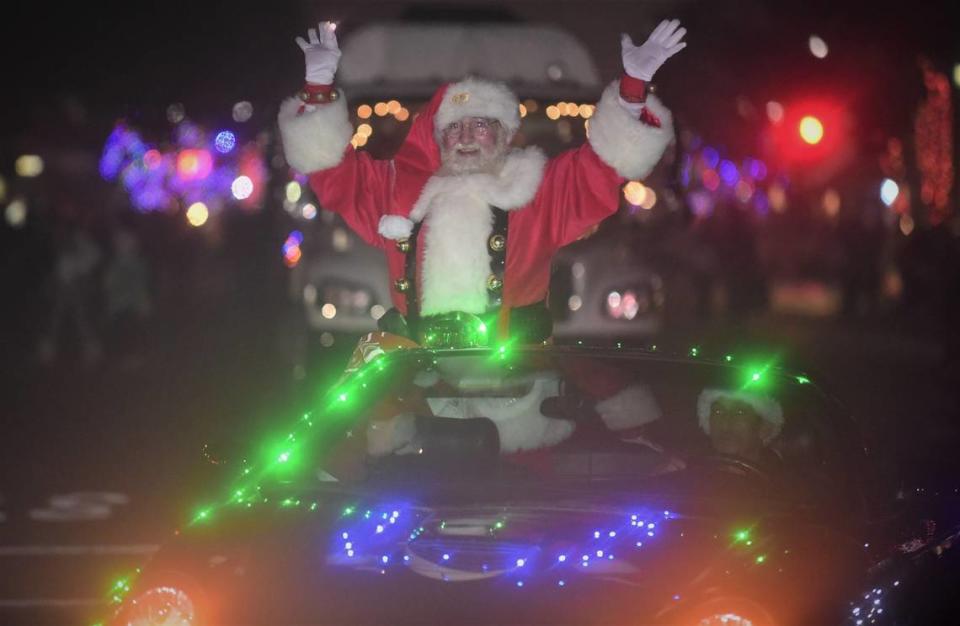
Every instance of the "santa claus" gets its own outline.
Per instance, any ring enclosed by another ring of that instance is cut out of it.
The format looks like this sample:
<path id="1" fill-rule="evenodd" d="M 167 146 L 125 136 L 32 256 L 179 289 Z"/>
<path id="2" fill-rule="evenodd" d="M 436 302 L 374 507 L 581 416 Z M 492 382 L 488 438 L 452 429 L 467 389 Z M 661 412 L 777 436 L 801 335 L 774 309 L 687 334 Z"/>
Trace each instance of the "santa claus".
<path id="1" fill-rule="evenodd" d="M 513 148 L 510 144 L 520 125 L 518 98 L 504 85 L 472 77 L 441 87 L 414 120 L 405 141 L 391 160 L 376 160 L 349 144 L 353 133 L 344 96 L 333 85 L 340 55 L 333 23 L 326 22 L 296 41 L 306 56 L 306 84 L 299 95 L 281 104 L 279 123 L 287 162 L 308 177 L 322 206 L 338 213 L 365 241 L 386 251 L 395 307 L 381 321 L 381 329 L 409 336 L 424 345 L 482 345 L 492 335 L 540 342 L 551 334 L 551 320 L 545 304 L 552 254 L 573 240 L 618 209 L 620 187 L 626 180 L 646 177 L 673 138 L 671 114 L 648 89 L 649 82 L 665 60 L 682 49 L 685 31 L 675 20 L 661 22 L 642 46 L 635 46 L 627 34 L 621 39 L 625 74 L 605 89 L 590 121 L 588 142 L 549 160 L 538 147 Z"/>

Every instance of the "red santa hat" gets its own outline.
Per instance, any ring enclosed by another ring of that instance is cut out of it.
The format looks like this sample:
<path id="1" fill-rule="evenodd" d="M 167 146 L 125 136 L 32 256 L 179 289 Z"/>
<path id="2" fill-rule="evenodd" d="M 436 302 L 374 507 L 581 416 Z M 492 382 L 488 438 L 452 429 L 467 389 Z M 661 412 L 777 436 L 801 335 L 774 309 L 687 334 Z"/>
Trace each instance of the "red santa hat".
<path id="1" fill-rule="evenodd" d="M 697 403 L 697 411 L 700 427 L 708 436 L 710 432 L 710 415 L 713 403 L 720 399 L 741 401 L 747 404 L 771 426 L 764 438 L 766 443 L 778 435 L 784 423 L 782 409 L 778 401 L 769 397 L 754 393 L 711 388 L 707 388 L 700 393 Z"/>
<path id="2" fill-rule="evenodd" d="M 502 83 L 471 77 L 459 82 L 448 85 L 443 95 L 434 119 L 435 136 L 439 136 L 440 132 L 450 124 L 466 117 L 478 117 L 498 120 L 511 136 L 518 130 L 520 125 L 519 102 L 515 94 Z"/>

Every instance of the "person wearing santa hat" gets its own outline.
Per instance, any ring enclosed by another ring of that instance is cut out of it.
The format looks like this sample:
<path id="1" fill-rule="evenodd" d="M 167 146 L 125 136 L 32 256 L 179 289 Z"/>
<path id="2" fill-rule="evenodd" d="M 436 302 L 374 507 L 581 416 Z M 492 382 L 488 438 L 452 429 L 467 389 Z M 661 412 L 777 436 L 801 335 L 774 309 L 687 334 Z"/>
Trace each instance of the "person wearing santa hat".
<path id="1" fill-rule="evenodd" d="M 519 100 L 505 85 L 473 77 L 440 87 L 414 120 L 404 142 L 391 160 L 376 160 L 350 146 L 353 133 L 344 96 L 332 86 L 340 57 L 334 24 L 328 22 L 308 31 L 308 39 L 296 38 L 306 58 L 306 85 L 298 96 L 282 102 L 278 120 L 288 165 L 309 176 L 309 183 L 323 206 L 338 213 L 363 240 L 386 251 L 395 308 L 381 319 L 381 329 L 405 335 L 427 346 L 437 336 L 469 344 L 474 338 L 457 334 L 463 319 L 474 320 L 481 333 L 533 342 L 548 339 L 553 328 L 545 303 L 552 257 L 558 248 L 572 242 L 618 209 L 620 187 L 626 180 L 642 178 L 652 170 L 673 138 L 671 113 L 647 88 L 659 66 L 685 46 L 678 20 L 662 21 L 640 47 L 624 34 L 621 43 L 625 74 L 606 88 L 590 121 L 588 142 L 549 161 L 538 147 L 512 148 L 510 142 L 520 126 Z"/>
<path id="2" fill-rule="evenodd" d="M 739 458 L 750 462 L 768 465 L 779 462 L 779 455 L 768 446 L 779 435 L 784 423 L 783 411 L 778 401 L 762 394 L 744 391 L 735 391 L 716 388 L 707 388 L 700 393 L 697 403 L 697 412 L 700 428 L 709 437 L 712 450 L 717 454 Z"/>

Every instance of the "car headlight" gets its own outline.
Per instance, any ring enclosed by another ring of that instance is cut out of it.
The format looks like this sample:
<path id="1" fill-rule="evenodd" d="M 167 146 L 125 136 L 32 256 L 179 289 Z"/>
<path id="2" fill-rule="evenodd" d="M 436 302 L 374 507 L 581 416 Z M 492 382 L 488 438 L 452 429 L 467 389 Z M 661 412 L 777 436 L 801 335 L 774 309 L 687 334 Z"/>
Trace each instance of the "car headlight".
<path id="1" fill-rule="evenodd" d="M 115 622 L 116 626 L 195 626 L 195 610 L 193 602 L 185 592 L 174 587 L 165 586 L 151 588 L 128 602 L 119 620 Z"/>

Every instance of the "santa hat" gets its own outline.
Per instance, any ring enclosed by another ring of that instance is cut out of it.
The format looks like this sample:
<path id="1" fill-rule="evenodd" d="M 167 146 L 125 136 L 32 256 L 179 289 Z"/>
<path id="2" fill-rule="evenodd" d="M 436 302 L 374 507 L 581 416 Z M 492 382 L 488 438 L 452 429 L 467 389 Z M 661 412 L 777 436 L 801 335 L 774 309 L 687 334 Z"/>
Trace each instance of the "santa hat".
<path id="1" fill-rule="evenodd" d="M 697 410 L 700 428 L 709 436 L 710 428 L 709 420 L 712 406 L 718 400 L 736 400 L 746 403 L 759 415 L 770 424 L 771 428 L 764 438 L 765 444 L 777 436 L 782 428 L 784 421 L 781 405 L 774 399 L 769 397 L 747 392 L 708 388 L 703 390 L 698 397 Z"/>
<path id="2" fill-rule="evenodd" d="M 450 124 L 466 117 L 478 117 L 498 120 L 503 127 L 512 135 L 517 131 L 520 125 L 519 102 L 515 94 L 502 83 L 471 77 L 459 82 L 448 85 L 443 95 L 434 119 L 434 136 L 439 137 L 440 132 Z"/>

